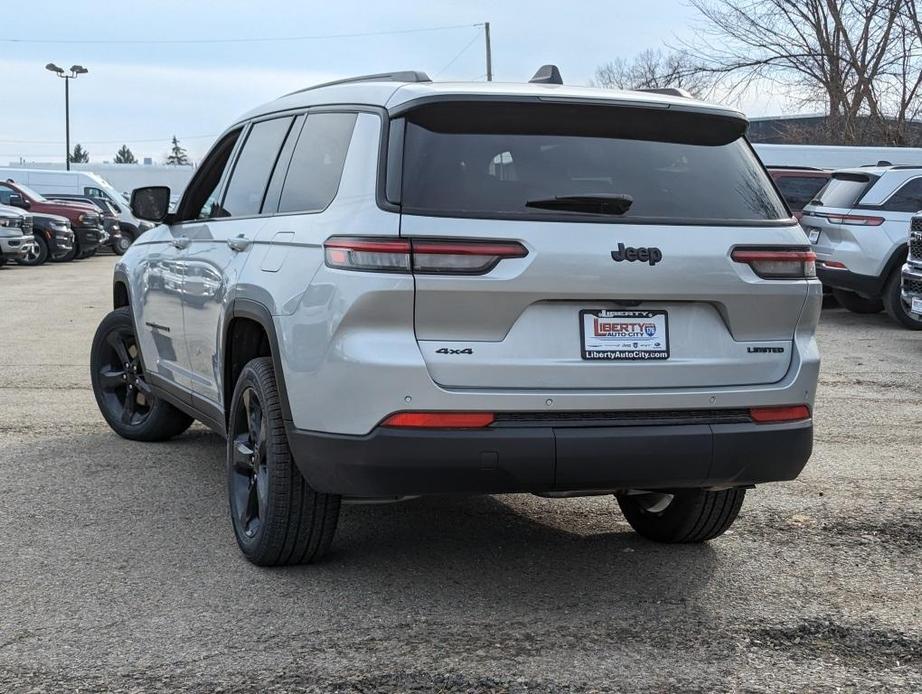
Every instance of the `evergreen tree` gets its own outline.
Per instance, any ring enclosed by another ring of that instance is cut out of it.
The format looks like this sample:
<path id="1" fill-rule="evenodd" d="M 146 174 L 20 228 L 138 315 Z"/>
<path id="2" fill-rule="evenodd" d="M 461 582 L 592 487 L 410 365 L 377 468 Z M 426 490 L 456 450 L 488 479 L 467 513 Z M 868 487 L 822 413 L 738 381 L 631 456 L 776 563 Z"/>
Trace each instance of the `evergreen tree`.
<path id="1" fill-rule="evenodd" d="M 190 163 L 186 150 L 180 146 L 179 142 L 176 136 L 174 134 L 172 141 L 171 153 L 166 157 L 166 165 L 190 165 Z"/>
<path id="2" fill-rule="evenodd" d="M 122 145 L 114 157 L 114 163 L 119 164 L 136 164 L 137 160 L 127 145 Z"/>
<path id="3" fill-rule="evenodd" d="M 89 153 L 79 143 L 74 146 L 73 151 L 69 158 L 71 163 L 89 163 Z"/>

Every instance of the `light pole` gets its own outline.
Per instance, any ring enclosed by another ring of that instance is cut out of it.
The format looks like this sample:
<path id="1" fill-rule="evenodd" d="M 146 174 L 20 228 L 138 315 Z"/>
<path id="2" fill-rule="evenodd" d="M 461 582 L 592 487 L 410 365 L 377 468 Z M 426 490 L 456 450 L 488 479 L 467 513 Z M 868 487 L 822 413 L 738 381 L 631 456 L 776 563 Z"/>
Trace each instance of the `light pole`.
<path id="1" fill-rule="evenodd" d="M 76 79 L 78 75 L 87 73 L 88 71 L 85 67 L 78 65 L 71 66 L 69 75 L 66 74 L 64 69 L 50 62 L 44 67 L 48 70 L 54 73 L 59 77 L 65 79 L 65 115 L 66 137 L 66 154 L 65 158 L 66 170 L 70 171 L 70 150 L 69 127 L 69 80 Z"/>

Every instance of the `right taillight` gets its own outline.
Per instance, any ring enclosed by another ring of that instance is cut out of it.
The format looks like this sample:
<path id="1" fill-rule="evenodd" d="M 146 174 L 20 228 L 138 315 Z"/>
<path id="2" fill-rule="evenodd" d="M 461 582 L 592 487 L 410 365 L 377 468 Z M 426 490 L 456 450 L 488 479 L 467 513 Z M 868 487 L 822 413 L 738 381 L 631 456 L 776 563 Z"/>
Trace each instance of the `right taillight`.
<path id="1" fill-rule="evenodd" d="M 324 244 L 325 261 L 327 266 L 339 269 L 378 272 L 394 272 L 424 274 L 484 274 L 490 271 L 503 259 L 525 257 L 528 253 L 527 249 L 519 242 L 440 239 L 388 239 L 368 237 L 331 237 Z"/>
<path id="2" fill-rule="evenodd" d="M 813 251 L 802 249 L 755 249 L 737 248 L 732 251 L 731 259 L 736 262 L 748 264 L 758 276 L 767 279 L 806 279 L 816 277 L 816 256 Z"/>

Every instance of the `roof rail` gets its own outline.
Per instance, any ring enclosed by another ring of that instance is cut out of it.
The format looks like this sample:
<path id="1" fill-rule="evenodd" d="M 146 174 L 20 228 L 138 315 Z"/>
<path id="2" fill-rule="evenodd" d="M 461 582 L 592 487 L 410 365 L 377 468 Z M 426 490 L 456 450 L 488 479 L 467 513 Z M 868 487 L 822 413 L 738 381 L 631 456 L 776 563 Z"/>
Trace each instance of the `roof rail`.
<path id="1" fill-rule="evenodd" d="M 285 94 L 284 96 L 289 96 L 307 91 L 336 85 L 372 81 L 381 81 L 410 83 L 431 82 L 431 80 L 425 72 L 419 71 L 396 71 L 388 73 L 379 73 L 359 76 L 332 81 L 311 86 Z"/>
<path id="2" fill-rule="evenodd" d="M 690 92 L 684 89 L 678 88 L 669 87 L 665 88 L 642 88 L 634 89 L 633 91 L 654 93 L 685 98 L 693 98 Z"/>

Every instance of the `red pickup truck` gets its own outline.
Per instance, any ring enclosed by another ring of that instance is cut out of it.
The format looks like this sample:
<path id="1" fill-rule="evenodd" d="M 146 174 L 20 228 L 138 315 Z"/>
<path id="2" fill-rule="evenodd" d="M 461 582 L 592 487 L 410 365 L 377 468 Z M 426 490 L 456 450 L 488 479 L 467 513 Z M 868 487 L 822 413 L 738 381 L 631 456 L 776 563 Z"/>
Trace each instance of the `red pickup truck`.
<path id="1" fill-rule="evenodd" d="M 107 241 L 108 235 L 104 228 L 102 216 L 97 208 L 88 204 L 75 202 L 52 201 L 27 187 L 10 179 L 0 182 L 0 203 L 28 210 L 33 213 L 59 215 L 68 219 L 74 234 L 74 248 L 68 253 L 77 258 L 85 258 L 95 253 L 99 246 Z M 60 260 L 70 260 L 68 256 Z"/>

